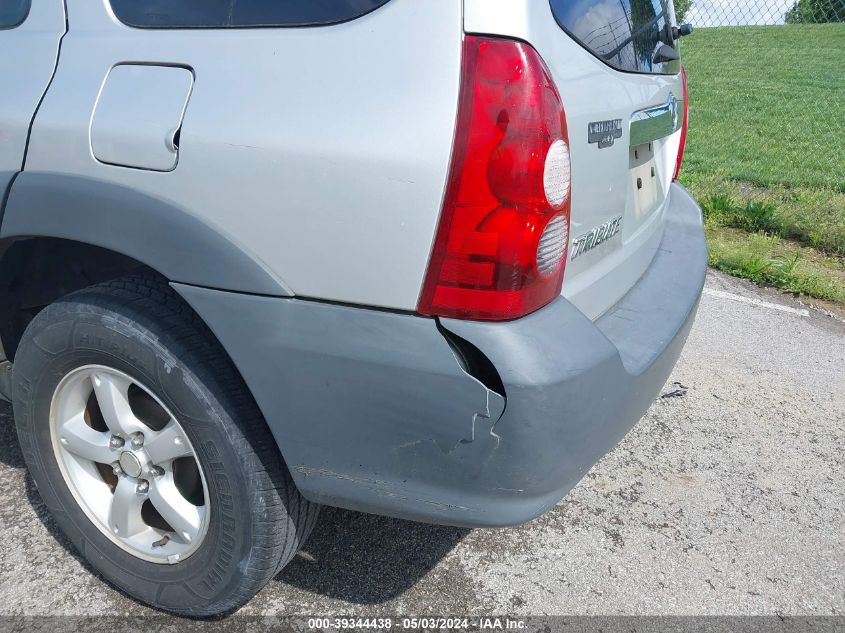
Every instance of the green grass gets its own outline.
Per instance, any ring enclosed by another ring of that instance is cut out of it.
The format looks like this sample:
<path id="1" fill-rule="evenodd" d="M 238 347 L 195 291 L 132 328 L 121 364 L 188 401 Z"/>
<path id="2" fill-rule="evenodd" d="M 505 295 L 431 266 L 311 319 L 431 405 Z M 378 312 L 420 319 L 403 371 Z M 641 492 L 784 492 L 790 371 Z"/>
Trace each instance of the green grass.
<path id="1" fill-rule="evenodd" d="M 761 285 L 774 286 L 794 293 L 845 304 L 845 267 L 841 260 L 823 255 L 776 236 L 763 233 L 750 234 L 742 230 L 707 226 L 710 265 L 732 275 L 750 280 Z"/>
<path id="2" fill-rule="evenodd" d="M 700 29 L 689 38 L 682 52 L 689 79 L 690 103 L 690 126 L 685 167 L 690 174 L 717 174 L 731 180 L 746 182 L 762 187 L 777 185 L 814 188 L 826 187 L 845 194 L 845 24 L 826 24 Z"/>
<path id="3" fill-rule="evenodd" d="M 732 274 L 801 294 L 845 303 L 845 24 L 700 29 L 685 41 L 684 56 L 690 83 L 690 126 L 682 180 L 700 201 L 705 211 L 711 265 Z"/>
<path id="4" fill-rule="evenodd" d="M 828 190 L 804 188 L 800 190 L 792 189 L 781 186 L 766 188 L 754 187 L 745 183 L 724 180 L 717 176 L 687 178 L 685 183 L 700 201 L 710 225 L 740 228 L 753 232 L 764 231 L 786 239 L 794 240 L 831 255 L 845 256 L 845 195 Z"/>

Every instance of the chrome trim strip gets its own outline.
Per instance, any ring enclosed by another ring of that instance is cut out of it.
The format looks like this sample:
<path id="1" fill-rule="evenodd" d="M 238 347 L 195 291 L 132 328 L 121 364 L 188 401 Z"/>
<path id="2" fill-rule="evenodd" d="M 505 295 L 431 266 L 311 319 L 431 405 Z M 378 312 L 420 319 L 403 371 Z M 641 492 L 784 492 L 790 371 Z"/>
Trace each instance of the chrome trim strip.
<path id="1" fill-rule="evenodd" d="M 631 117 L 630 126 L 630 143 L 632 147 L 655 141 L 668 136 L 679 130 L 682 124 L 681 114 L 684 100 L 679 100 L 671 93 L 664 104 L 635 112 Z"/>

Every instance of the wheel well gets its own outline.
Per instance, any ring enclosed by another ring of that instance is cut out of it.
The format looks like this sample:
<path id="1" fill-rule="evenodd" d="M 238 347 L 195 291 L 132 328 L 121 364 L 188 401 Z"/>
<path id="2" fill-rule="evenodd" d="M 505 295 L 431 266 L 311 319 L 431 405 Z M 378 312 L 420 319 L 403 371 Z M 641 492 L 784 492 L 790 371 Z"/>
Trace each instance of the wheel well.
<path id="1" fill-rule="evenodd" d="M 63 296 L 88 286 L 122 276 L 133 271 L 150 269 L 134 259 L 113 251 L 81 242 L 56 238 L 36 237 L 15 239 L 0 245 L 0 341 L 2 345 L 2 352 L 9 360 L 13 360 L 19 342 L 27 325 L 43 308 Z"/>

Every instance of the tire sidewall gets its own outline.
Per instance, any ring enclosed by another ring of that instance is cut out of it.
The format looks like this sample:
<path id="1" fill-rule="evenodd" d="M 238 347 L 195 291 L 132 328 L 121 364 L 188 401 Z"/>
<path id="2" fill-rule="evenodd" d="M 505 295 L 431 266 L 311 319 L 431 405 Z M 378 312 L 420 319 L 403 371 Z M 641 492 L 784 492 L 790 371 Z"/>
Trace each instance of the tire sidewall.
<path id="1" fill-rule="evenodd" d="M 13 373 L 14 387 L 13 406 L 22 452 L 40 496 L 70 541 L 107 579 L 130 594 L 162 608 L 191 613 L 196 607 L 204 611 L 217 601 L 225 602 L 232 589 L 240 585 L 251 551 L 252 496 L 242 476 L 244 456 L 234 450 L 236 426 L 230 423 L 225 408 L 215 399 L 214 390 L 200 381 L 190 366 L 190 359 L 176 358 L 167 350 L 167 343 L 123 314 L 83 302 L 61 301 L 46 308 L 32 321 L 19 346 Z M 209 526 L 202 544 L 188 558 L 173 565 L 151 563 L 138 558 L 120 548 L 87 517 L 68 488 L 55 457 L 50 428 L 50 408 L 55 389 L 64 376 L 80 366 L 105 365 L 130 375 L 150 389 L 179 421 L 194 448 L 205 477 L 210 503 Z"/>

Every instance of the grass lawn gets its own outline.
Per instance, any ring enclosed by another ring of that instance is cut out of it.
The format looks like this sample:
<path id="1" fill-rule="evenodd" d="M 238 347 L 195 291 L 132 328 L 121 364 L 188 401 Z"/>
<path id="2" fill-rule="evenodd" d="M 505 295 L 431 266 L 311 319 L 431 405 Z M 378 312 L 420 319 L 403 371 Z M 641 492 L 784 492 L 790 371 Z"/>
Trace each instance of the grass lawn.
<path id="1" fill-rule="evenodd" d="M 845 304 L 845 261 L 837 257 L 827 256 L 815 250 L 804 248 L 794 242 L 763 233 L 750 234 L 740 229 L 707 226 L 706 231 L 709 247 L 709 265 L 736 276 L 745 278 L 761 285 L 771 285 L 794 293 Z"/>
<path id="2" fill-rule="evenodd" d="M 683 54 L 689 77 L 691 119 L 682 180 L 705 206 L 712 265 L 752 280 L 821 298 L 845 301 L 845 281 L 840 264 L 845 256 L 845 24 L 700 29 L 685 40 Z M 784 257 L 787 250 L 795 262 L 784 277 Z M 769 247 L 756 232 L 780 238 Z M 769 273 L 760 273 L 760 269 L 767 261 Z"/>

